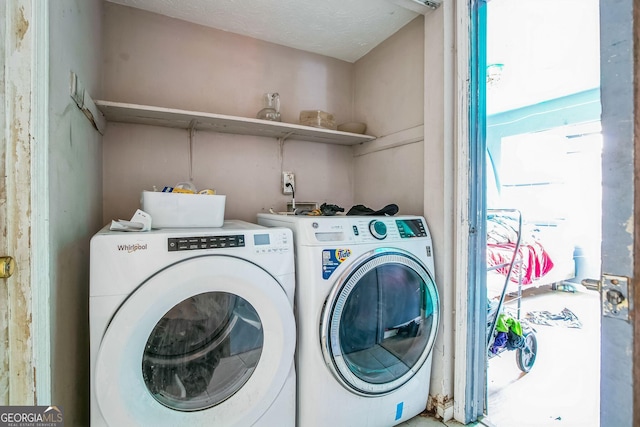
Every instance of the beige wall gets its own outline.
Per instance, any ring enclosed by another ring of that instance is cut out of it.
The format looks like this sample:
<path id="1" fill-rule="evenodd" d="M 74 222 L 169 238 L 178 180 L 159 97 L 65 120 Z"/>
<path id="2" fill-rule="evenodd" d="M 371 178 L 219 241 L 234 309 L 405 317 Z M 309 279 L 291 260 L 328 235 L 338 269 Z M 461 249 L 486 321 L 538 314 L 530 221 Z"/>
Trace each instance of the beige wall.
<path id="1" fill-rule="evenodd" d="M 48 219 L 49 229 L 51 328 L 52 339 L 51 346 L 51 402 L 37 403 L 59 405 L 64 408 L 65 424 L 71 426 L 87 426 L 89 422 L 89 341 L 88 318 L 89 270 L 89 240 L 101 225 L 102 195 L 102 157 L 101 136 L 93 127 L 69 96 L 69 71 L 77 73 L 86 88 L 93 96 L 101 93 L 101 0 L 85 1 L 61 0 L 49 3 L 49 124 L 49 160 L 48 169 L 49 215 Z"/>
<path id="2" fill-rule="evenodd" d="M 295 123 L 301 109 L 321 109 L 335 114 L 337 123 L 353 120 L 367 122 L 368 133 L 383 138 L 356 148 L 288 140 L 282 144 L 271 138 L 196 132 L 193 153 L 193 179 L 198 188 L 213 187 L 227 196 L 226 217 L 255 221 L 255 214 L 270 209 L 283 210 L 288 199 L 279 189 L 282 169 L 296 172 L 296 200 L 335 203 L 348 210 L 355 203 L 378 209 L 389 203 L 399 204 L 401 214 L 425 215 L 433 234 L 436 257 L 436 277 L 442 297 L 441 331 L 434 352 L 431 392 L 439 415 L 450 418 L 453 383 L 453 297 L 452 281 L 451 200 L 451 148 L 444 150 L 445 130 L 449 129 L 442 112 L 449 93 L 443 91 L 443 50 L 447 49 L 442 27 L 445 17 L 440 13 L 430 17 L 430 24 L 421 15 L 354 64 L 352 64 L 203 27 L 166 17 L 107 3 L 105 9 L 104 99 L 241 116 L 254 117 L 261 106 L 262 93 L 275 90 L 281 94 L 283 121 Z M 129 217 L 139 205 L 140 190 L 171 185 L 189 178 L 188 131 L 148 126 L 110 123 L 104 138 L 103 222 Z M 405 134 L 415 135 L 417 129 L 423 137 L 402 140 Z M 425 46 L 425 25 L 433 27 L 427 38 L 429 46 Z M 434 79 L 425 94 L 425 78 Z M 429 129 L 424 129 L 425 117 L 429 118 Z M 429 58 L 425 65 L 425 47 Z"/>
<path id="3" fill-rule="evenodd" d="M 249 38 L 106 2 L 104 28 L 104 99 L 108 100 L 249 117 L 254 117 L 262 107 L 261 100 L 265 92 L 280 93 L 282 118 L 284 122 L 297 123 L 300 110 L 317 109 L 334 113 L 337 124 L 352 120 L 353 64 Z M 202 131 L 196 134 L 193 157 L 193 179 L 198 188 L 215 187 L 218 192 L 227 196 L 226 217 L 255 221 L 257 212 L 270 209 L 284 210 L 289 197 L 281 194 L 281 169 L 296 173 L 296 200 L 337 204 L 347 209 L 353 204 L 352 152 L 350 147 L 286 140 L 281 150 L 278 141 L 272 138 L 226 135 Z M 188 132 L 136 125 L 110 124 L 104 138 L 104 222 L 120 218 L 128 219 L 139 206 L 140 191 L 189 180 Z"/>
<path id="4" fill-rule="evenodd" d="M 276 92 L 280 93 L 282 121 L 297 123 L 300 110 L 318 109 L 333 113 L 339 123 L 351 119 L 352 71 L 350 63 L 289 48 L 151 13 L 106 2 L 105 6 L 104 95 L 108 100 L 248 117 L 254 117 L 261 107 L 263 93 Z"/>
<path id="5" fill-rule="evenodd" d="M 367 123 L 367 132 L 378 137 L 385 136 L 423 124 L 424 116 L 424 17 L 420 15 L 395 34 L 383 42 L 354 64 L 354 82 L 355 94 L 354 115 L 357 120 Z"/>
<path id="6" fill-rule="evenodd" d="M 352 173 L 351 168 L 351 148 L 347 147 L 291 140 L 283 143 L 282 154 L 277 139 L 206 132 L 196 132 L 193 146 L 193 180 L 198 188 L 215 188 L 218 194 L 226 195 L 225 217 L 255 222 L 257 212 L 268 212 L 272 207 L 276 210 L 284 209 L 291 196 L 281 195 L 280 169 L 296 172 L 296 201 L 314 201 L 337 204 L 347 208 L 351 206 Z M 152 190 L 154 185 L 160 189 L 164 186 L 187 180 L 189 175 L 189 143 L 187 131 L 160 127 L 110 123 L 104 145 L 104 220 L 121 218 L 128 219 L 139 205 L 141 189 Z"/>
<path id="7" fill-rule="evenodd" d="M 422 140 L 398 147 L 374 152 L 354 158 L 355 196 L 356 203 L 361 203 L 374 209 L 378 209 L 393 202 L 398 205 L 400 214 L 423 215 L 423 145 Z"/>
<path id="8" fill-rule="evenodd" d="M 354 64 L 354 82 L 355 89 L 354 118 L 367 123 L 367 133 L 381 137 L 392 135 L 423 124 L 424 113 L 424 18 L 420 15 L 402 29 L 379 45 Z M 354 158 L 354 196 L 356 201 L 377 210 L 390 203 L 398 204 L 401 214 L 423 215 L 423 186 L 424 174 L 423 141 L 417 141 L 406 145 L 377 151 Z"/>

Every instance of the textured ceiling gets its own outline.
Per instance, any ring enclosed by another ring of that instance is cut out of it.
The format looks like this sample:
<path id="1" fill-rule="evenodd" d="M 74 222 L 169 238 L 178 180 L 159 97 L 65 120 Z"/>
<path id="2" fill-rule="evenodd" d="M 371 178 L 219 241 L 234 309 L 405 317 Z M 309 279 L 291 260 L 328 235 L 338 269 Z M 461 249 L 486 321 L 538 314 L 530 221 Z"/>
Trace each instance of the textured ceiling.
<path id="1" fill-rule="evenodd" d="M 106 0 L 111 2 L 141 9 L 194 23 L 211 27 L 290 47 L 324 55 L 350 62 L 354 62 L 405 25 L 419 14 L 401 7 L 388 0 Z"/>

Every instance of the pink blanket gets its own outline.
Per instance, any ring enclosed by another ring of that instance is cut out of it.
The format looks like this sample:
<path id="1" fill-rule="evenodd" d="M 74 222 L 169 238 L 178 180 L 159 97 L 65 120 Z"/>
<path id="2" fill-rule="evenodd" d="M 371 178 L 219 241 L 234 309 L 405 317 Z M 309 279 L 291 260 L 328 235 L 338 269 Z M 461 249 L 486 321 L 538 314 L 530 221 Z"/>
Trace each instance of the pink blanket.
<path id="1" fill-rule="evenodd" d="M 550 271 L 554 266 L 553 262 L 544 248 L 539 242 L 532 242 L 525 245 L 521 245 L 518 252 L 519 258 L 523 262 L 514 264 L 513 271 L 510 278 L 511 281 L 518 283 L 520 275 L 522 275 L 522 284 L 524 285 L 533 283 L 533 281 L 540 278 Z M 515 243 L 487 243 L 487 264 L 489 267 L 506 263 L 508 265 L 494 270 L 505 275 L 508 273 L 508 266 L 514 253 Z"/>

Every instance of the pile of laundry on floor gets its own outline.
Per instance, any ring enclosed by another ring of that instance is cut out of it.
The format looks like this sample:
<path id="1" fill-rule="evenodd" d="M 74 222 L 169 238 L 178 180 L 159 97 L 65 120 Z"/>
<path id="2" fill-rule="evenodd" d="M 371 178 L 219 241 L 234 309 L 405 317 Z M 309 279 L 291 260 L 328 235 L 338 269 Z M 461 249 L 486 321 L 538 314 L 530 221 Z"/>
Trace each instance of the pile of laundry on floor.
<path id="1" fill-rule="evenodd" d="M 526 316 L 527 321 L 540 325 L 553 326 L 564 326 L 574 328 L 582 328 L 582 323 L 572 311 L 565 307 L 560 313 L 552 313 L 548 311 L 532 311 L 527 313 Z"/>

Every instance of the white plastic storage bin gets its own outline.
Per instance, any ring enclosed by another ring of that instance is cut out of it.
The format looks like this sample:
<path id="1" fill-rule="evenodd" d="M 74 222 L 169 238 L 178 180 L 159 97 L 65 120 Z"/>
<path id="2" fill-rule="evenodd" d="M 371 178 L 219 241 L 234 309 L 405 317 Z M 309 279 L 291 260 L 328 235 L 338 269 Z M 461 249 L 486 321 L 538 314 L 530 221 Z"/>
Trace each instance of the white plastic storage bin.
<path id="1" fill-rule="evenodd" d="M 149 214 L 152 220 L 152 228 L 204 227 L 221 227 L 224 222 L 224 215 L 226 195 L 208 195 L 143 191 L 141 199 L 141 209 Z"/>

